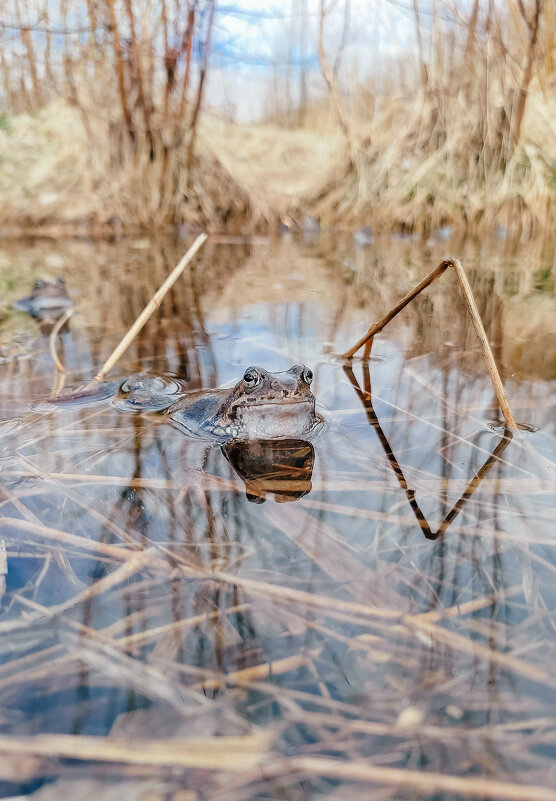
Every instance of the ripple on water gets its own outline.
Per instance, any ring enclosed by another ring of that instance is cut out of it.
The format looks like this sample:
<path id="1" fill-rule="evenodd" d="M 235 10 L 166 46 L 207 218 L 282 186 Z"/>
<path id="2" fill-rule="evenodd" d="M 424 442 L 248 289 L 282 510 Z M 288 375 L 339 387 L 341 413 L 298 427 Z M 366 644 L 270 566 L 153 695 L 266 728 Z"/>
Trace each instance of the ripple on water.
<path id="1" fill-rule="evenodd" d="M 488 427 L 493 431 L 504 431 L 506 427 L 505 421 L 501 420 L 495 420 L 488 423 Z M 524 431 L 530 433 L 534 433 L 540 430 L 539 428 L 531 424 L 517 422 L 517 430 Z"/>
<path id="2" fill-rule="evenodd" d="M 63 394 L 47 398 L 43 398 L 32 402 L 29 407 L 34 411 L 47 412 L 51 412 L 57 408 L 80 407 L 90 406 L 113 397 L 118 387 L 118 381 L 111 381 L 107 382 L 102 382 L 90 389 L 85 389 L 83 382 L 65 387 Z"/>
<path id="3" fill-rule="evenodd" d="M 114 406 L 119 410 L 133 413 L 155 411 L 160 411 L 170 406 L 186 391 L 186 383 L 178 378 L 166 375 L 152 375 L 145 372 L 141 372 L 130 376 L 122 383 L 113 402 Z"/>

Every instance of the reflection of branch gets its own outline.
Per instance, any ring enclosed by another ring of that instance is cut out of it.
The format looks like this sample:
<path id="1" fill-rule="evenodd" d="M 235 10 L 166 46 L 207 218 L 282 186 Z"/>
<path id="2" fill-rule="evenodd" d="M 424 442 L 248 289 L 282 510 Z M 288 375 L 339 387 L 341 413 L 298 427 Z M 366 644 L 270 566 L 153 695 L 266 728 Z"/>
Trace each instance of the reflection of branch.
<path id="1" fill-rule="evenodd" d="M 452 263 L 452 259 L 447 259 L 443 261 L 408 293 L 404 296 L 400 302 L 389 311 L 379 322 L 372 325 L 361 339 L 357 341 L 355 345 L 344 354 L 344 359 L 351 359 L 360 348 L 373 338 L 375 334 L 379 333 L 389 322 L 423 290 L 444 272 Z"/>
<path id="2" fill-rule="evenodd" d="M 424 515 L 415 498 L 415 491 L 409 488 L 404 475 L 378 419 L 372 403 L 369 363 L 363 363 L 364 387 L 362 391 L 351 366 L 345 365 L 344 370 L 353 388 L 364 406 L 369 423 L 375 430 L 392 469 L 401 487 L 405 493 L 419 525 L 426 539 L 436 539 L 442 536 L 473 494 L 492 467 L 498 460 L 512 439 L 512 433 L 509 428 L 505 428 L 502 438 L 485 462 L 473 477 L 462 494 L 444 518 L 436 532 L 432 531 Z"/>
<path id="3" fill-rule="evenodd" d="M 212 340 L 210 335 L 206 329 L 203 311 L 200 298 L 201 293 L 198 286 L 196 269 L 192 269 L 189 276 L 193 301 L 191 308 L 195 313 L 195 321 L 201 342 L 208 360 L 209 376 L 202 376 L 203 370 L 199 362 L 198 348 L 195 346 L 195 356 L 198 366 L 198 375 L 204 379 L 204 384 L 213 387 L 217 386 L 217 369 Z"/>
<path id="4" fill-rule="evenodd" d="M 85 391 L 95 387 L 103 381 L 108 373 L 114 366 L 153 313 L 158 309 L 167 292 L 173 285 L 207 238 L 205 233 L 199 235 L 174 269 L 155 293 L 141 313 L 105 362 L 95 377 L 87 384 Z"/>

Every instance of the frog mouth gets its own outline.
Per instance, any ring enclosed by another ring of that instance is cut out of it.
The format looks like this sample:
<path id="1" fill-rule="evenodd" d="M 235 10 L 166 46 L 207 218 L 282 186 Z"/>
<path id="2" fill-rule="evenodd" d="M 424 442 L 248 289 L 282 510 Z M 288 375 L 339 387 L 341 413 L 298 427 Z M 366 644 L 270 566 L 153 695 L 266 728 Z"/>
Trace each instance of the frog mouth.
<path id="1" fill-rule="evenodd" d="M 246 409 L 267 406 L 288 406 L 302 404 L 314 405 L 314 401 L 309 398 L 304 398 L 284 397 L 286 398 L 281 398 L 247 401 L 243 401 L 235 405 L 235 409 Z"/>

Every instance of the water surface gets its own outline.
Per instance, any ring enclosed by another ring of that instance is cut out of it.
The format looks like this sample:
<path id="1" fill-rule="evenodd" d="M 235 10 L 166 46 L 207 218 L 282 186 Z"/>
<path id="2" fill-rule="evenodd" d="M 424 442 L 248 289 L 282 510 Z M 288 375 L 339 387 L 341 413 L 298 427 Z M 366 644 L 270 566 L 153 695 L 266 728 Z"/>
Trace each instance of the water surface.
<path id="1" fill-rule="evenodd" d="M 553 244 L 449 243 L 468 273 L 516 418 L 531 430 L 506 432 L 454 275 L 445 274 L 376 337 L 367 368 L 356 359 L 350 372 L 337 357 L 445 255 L 447 244 L 393 238 L 362 247 L 349 236 L 325 234 L 308 240 L 209 241 L 118 364 L 104 400 L 53 406 L 44 403 L 62 383 L 39 324 L 6 304 L 28 293 L 34 277 L 64 275 L 77 309 L 56 343 L 68 388 L 90 379 L 186 249 L 184 242 L 137 240 L 103 243 L 4 243 L 0 251 L 0 290 L 6 300 L 0 330 L 0 591 L 0 788 L 3 797 L 104 797 L 117 786 L 118 798 L 235 799 L 406 799 L 510 798 L 521 783 L 525 798 L 555 799 L 555 682 L 556 318 Z M 312 367 L 319 411 L 327 422 L 307 440 L 255 451 L 188 438 L 160 415 L 133 413 L 111 400 L 128 375 L 144 370 L 179 378 L 189 390 L 233 383 L 251 363 L 282 371 L 299 362 Z"/>

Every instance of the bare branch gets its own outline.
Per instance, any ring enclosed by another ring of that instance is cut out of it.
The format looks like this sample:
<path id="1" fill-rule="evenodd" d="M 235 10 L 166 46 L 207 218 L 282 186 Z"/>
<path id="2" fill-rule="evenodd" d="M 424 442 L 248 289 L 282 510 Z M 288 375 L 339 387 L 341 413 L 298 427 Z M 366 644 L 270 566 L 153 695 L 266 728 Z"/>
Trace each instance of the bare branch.
<path id="1" fill-rule="evenodd" d="M 337 85 L 329 68 L 326 58 L 324 47 L 324 26 L 326 15 L 329 9 L 325 9 L 324 0 L 320 0 L 320 6 L 318 52 L 319 60 L 322 74 L 330 93 L 339 125 L 348 142 L 351 147 L 351 137 L 349 127 L 346 120 L 341 98 Z"/>

